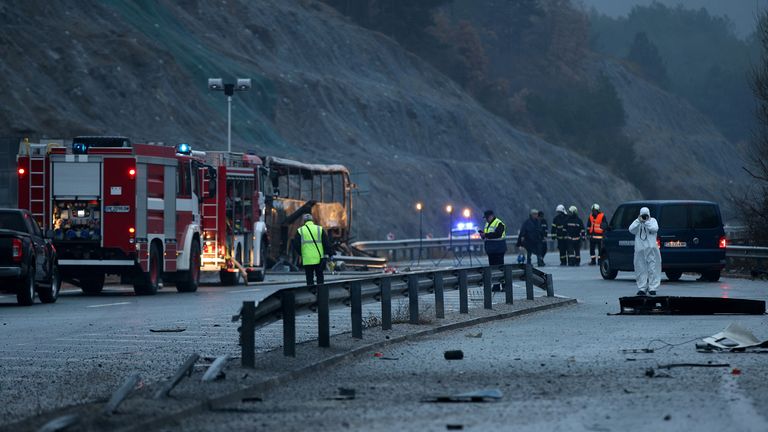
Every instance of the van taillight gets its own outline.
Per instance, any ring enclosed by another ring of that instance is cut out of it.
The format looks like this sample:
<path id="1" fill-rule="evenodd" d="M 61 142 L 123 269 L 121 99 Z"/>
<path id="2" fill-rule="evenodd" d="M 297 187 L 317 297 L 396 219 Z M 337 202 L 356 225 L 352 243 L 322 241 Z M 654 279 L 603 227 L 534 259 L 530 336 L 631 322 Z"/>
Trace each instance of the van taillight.
<path id="1" fill-rule="evenodd" d="M 719 241 L 719 248 L 721 249 L 725 249 L 727 246 L 727 240 L 725 236 L 722 236 Z"/>
<path id="2" fill-rule="evenodd" d="M 21 240 L 17 239 L 12 239 L 12 256 L 13 262 L 18 263 L 22 262 L 23 254 L 23 245 Z"/>
<path id="3" fill-rule="evenodd" d="M 656 241 L 657 245 L 657 248 L 660 249 L 661 249 L 661 242 L 659 238 L 657 237 Z"/>

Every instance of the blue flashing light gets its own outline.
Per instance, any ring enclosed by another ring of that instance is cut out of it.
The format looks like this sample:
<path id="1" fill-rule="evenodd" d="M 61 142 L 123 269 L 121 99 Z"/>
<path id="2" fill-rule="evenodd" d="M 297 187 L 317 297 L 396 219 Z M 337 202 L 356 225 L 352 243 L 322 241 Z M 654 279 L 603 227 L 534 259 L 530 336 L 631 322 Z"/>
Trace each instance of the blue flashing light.
<path id="1" fill-rule="evenodd" d="M 176 148 L 176 152 L 179 154 L 187 155 L 191 155 L 192 149 L 190 145 L 186 143 L 179 143 Z"/>
<path id="2" fill-rule="evenodd" d="M 76 142 L 72 144 L 72 150 L 73 154 L 86 154 L 88 149 L 88 145 L 84 143 Z"/>

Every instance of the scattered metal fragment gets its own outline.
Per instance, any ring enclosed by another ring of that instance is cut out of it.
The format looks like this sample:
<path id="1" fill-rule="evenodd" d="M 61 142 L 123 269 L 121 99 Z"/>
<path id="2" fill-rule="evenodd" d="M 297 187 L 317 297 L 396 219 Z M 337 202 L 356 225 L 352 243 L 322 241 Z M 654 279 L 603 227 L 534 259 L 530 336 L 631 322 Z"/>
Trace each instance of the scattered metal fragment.
<path id="1" fill-rule="evenodd" d="M 756 348 L 768 348 L 768 340 L 762 341 L 758 339 L 748 330 L 735 323 L 731 323 L 726 329 L 712 336 L 704 338 L 703 341 L 706 345 L 712 349 L 723 350 L 733 352 L 740 352 Z M 701 349 L 701 345 L 697 344 L 697 349 Z"/>
<path id="2" fill-rule="evenodd" d="M 766 302 L 762 300 L 740 299 L 713 297 L 689 297 L 667 296 L 634 296 L 619 298 L 620 306 L 620 314 L 646 314 L 667 315 L 671 314 L 686 315 L 738 314 L 763 315 L 766 311 Z"/>
<path id="3" fill-rule="evenodd" d="M 211 365 L 207 370 L 203 376 L 201 381 L 212 381 L 219 378 L 223 378 L 223 369 L 229 359 L 229 355 L 224 355 L 216 358 Z"/>
<path id="4" fill-rule="evenodd" d="M 186 376 L 191 376 L 193 367 L 200 356 L 196 353 L 192 353 L 175 373 L 171 380 L 167 383 L 154 395 L 154 399 L 161 399 L 168 396 L 175 386 Z"/>
<path id="5" fill-rule="evenodd" d="M 79 423 L 81 418 L 75 414 L 69 414 L 54 419 L 48 422 L 39 429 L 38 432 L 54 432 L 63 431 Z"/>
<path id="6" fill-rule="evenodd" d="M 482 331 L 477 333 L 468 333 L 464 336 L 471 338 L 481 338 L 483 335 Z"/>
<path id="7" fill-rule="evenodd" d="M 725 364 L 701 363 L 674 363 L 672 364 L 657 365 L 658 369 L 669 369 L 681 367 L 706 367 L 704 368 L 711 367 L 730 367 L 730 364 L 725 363 Z"/>
<path id="8" fill-rule="evenodd" d="M 632 353 L 654 353 L 654 349 L 646 348 L 643 348 L 639 349 L 622 349 L 621 352 L 625 354 Z"/>
<path id="9" fill-rule="evenodd" d="M 337 395 L 334 396 L 328 399 L 332 400 L 351 400 L 355 399 L 356 395 L 356 390 L 347 388 L 339 387 Z"/>
<path id="10" fill-rule="evenodd" d="M 151 329 L 150 327 L 150 332 L 161 333 L 169 333 L 182 332 L 186 330 L 186 328 L 178 327 L 174 328 L 169 328 Z"/>
<path id="11" fill-rule="evenodd" d="M 462 403 L 485 402 L 490 402 L 497 401 L 503 398 L 503 394 L 501 390 L 497 389 L 486 389 L 462 393 L 451 395 L 436 396 L 436 397 L 423 400 L 423 402 L 448 403 Z"/>
<path id="12" fill-rule="evenodd" d="M 249 397 L 246 397 L 241 399 L 242 404 L 243 403 L 262 402 L 263 400 L 261 397 L 253 396 Z"/>
<path id="13" fill-rule="evenodd" d="M 134 371 L 113 394 L 105 406 L 104 411 L 105 415 L 112 415 L 118 407 L 130 393 L 134 390 L 141 380 L 140 374 Z"/>
<path id="14" fill-rule="evenodd" d="M 449 350 L 444 352 L 444 358 L 447 360 L 460 360 L 464 358 L 464 354 L 462 350 Z"/>
<path id="15" fill-rule="evenodd" d="M 463 430 L 464 426 L 460 424 L 447 424 L 446 427 L 447 430 Z"/>
<path id="16" fill-rule="evenodd" d="M 645 371 L 645 376 L 651 378 L 672 378 L 672 376 L 666 373 L 657 373 L 654 368 L 647 368 Z"/>

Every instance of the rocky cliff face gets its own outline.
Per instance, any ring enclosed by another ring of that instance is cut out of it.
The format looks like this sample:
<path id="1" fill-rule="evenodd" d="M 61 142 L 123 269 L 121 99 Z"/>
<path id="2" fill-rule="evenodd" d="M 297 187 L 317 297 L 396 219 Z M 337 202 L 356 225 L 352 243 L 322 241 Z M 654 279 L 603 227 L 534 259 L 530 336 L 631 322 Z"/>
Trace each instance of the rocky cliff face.
<path id="1" fill-rule="evenodd" d="M 637 189 L 587 159 L 516 130 L 486 111 L 446 77 L 383 36 L 362 30 L 315 1 L 145 1 L 111 0 L 97 3 L 30 1 L 0 5 L 4 23 L 0 31 L 0 93 L 4 98 L 0 110 L 1 135 L 71 136 L 84 133 L 124 134 L 138 141 L 191 142 L 196 148 L 223 149 L 226 136 L 226 104 L 222 95 L 209 93 L 205 87 L 207 77 L 253 77 L 254 91 L 236 94 L 233 106 L 233 148 L 321 163 L 344 163 L 354 172 L 368 172 L 371 193 L 358 198 L 356 236 L 366 239 L 381 238 L 391 230 L 400 238 L 418 234 L 418 220 L 413 205 L 417 200 L 425 203 L 425 231 L 438 236 L 448 232 L 444 204 L 471 207 L 476 213 L 492 207 L 514 230 L 531 206 L 551 211 L 557 203 L 585 208 L 596 201 L 609 208 L 623 200 L 640 197 Z"/>
<path id="2" fill-rule="evenodd" d="M 683 99 L 668 93 L 628 72 L 620 63 L 602 59 L 596 65 L 596 69 L 605 74 L 612 82 L 621 98 L 627 115 L 625 132 L 636 141 L 635 147 L 638 154 L 648 161 L 650 169 L 649 175 L 656 180 L 658 199 L 706 199 L 721 202 L 728 217 L 734 217 L 730 202 L 731 194 L 740 195 L 740 189 L 748 185 L 748 179 L 741 167 L 746 165 L 744 148 L 731 143 L 718 132 L 710 121 Z"/>

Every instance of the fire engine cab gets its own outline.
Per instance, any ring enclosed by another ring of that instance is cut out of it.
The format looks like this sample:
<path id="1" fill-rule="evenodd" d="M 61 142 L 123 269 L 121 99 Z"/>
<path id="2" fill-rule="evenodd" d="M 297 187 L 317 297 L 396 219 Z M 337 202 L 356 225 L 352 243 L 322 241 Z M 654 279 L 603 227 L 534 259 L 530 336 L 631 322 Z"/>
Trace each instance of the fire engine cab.
<path id="1" fill-rule="evenodd" d="M 208 186 L 206 179 L 216 178 L 215 170 L 206 165 L 203 158 L 170 146 L 132 143 L 125 137 L 87 137 L 75 137 L 70 147 L 61 143 L 47 144 L 21 143 L 17 160 L 18 164 L 19 207 L 30 210 L 41 226 L 53 231 L 53 242 L 57 251 L 62 279 L 77 285 L 88 295 L 102 292 L 106 274 L 119 274 L 125 283 L 132 283 L 137 294 L 146 295 L 155 294 L 164 282 L 174 282 L 179 293 L 197 291 L 200 276 L 202 244 L 201 215 L 202 201 L 215 197 L 215 187 Z"/>
<path id="2" fill-rule="evenodd" d="M 192 151 L 188 146 L 183 148 L 179 145 L 180 150 L 201 156 L 212 169 L 204 172 L 207 180 L 205 184 L 213 186 L 219 192 L 215 194 L 206 194 L 202 209 L 203 241 L 202 270 L 218 272 L 222 285 L 236 285 L 243 277 L 252 282 L 264 281 L 267 246 L 266 226 L 264 220 L 264 195 L 261 191 L 265 169 L 260 157 L 246 153 L 208 151 L 204 153 Z M 216 172 L 215 178 L 210 178 L 210 174 Z"/>

